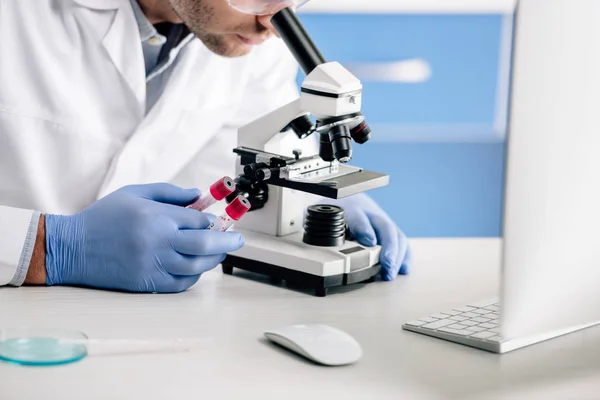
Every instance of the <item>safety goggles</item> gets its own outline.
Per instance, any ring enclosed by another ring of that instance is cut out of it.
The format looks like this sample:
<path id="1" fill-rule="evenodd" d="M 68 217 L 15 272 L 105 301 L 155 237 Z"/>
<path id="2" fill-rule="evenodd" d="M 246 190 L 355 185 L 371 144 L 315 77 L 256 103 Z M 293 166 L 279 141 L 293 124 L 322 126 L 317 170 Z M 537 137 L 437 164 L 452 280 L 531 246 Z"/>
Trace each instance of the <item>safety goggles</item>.
<path id="1" fill-rule="evenodd" d="M 267 15 L 275 13 L 286 7 L 297 9 L 311 0 L 227 0 L 228 4 L 233 8 L 243 13 L 255 15 Z"/>

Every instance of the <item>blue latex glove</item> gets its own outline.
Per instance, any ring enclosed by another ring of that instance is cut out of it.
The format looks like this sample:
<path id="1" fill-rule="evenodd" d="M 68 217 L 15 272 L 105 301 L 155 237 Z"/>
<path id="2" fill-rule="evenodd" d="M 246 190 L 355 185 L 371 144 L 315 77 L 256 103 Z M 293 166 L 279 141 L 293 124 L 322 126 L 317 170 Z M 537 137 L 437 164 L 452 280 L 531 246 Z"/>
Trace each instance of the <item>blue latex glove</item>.
<path id="1" fill-rule="evenodd" d="M 364 246 L 371 247 L 377 244 L 381 245 L 380 262 L 382 266 L 382 279 L 389 281 L 393 280 L 400 274 L 408 274 L 412 266 L 412 252 L 407 237 L 381 208 L 368 196 L 364 194 L 360 194 L 340 199 L 324 199 L 318 203 L 342 206 L 350 233 L 354 240 Z"/>
<path id="2" fill-rule="evenodd" d="M 234 232 L 218 232 L 206 230 L 214 216 L 183 207 L 193 202 L 200 194 L 198 190 L 186 190 L 167 184 L 152 184 L 125 187 L 99 200 L 82 211 L 72 216 L 46 215 L 46 265 L 48 285 L 76 285 L 136 292 L 181 292 L 194 285 L 203 273 L 219 265 L 228 253 L 241 248 L 244 242 L 241 234 Z"/>

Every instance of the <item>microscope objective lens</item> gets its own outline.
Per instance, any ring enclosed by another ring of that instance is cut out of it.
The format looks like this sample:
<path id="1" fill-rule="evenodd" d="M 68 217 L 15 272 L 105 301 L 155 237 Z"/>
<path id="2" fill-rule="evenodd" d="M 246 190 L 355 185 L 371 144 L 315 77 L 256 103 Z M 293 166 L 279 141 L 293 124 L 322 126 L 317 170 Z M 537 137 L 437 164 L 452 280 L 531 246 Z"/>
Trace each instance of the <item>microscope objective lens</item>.
<path id="1" fill-rule="evenodd" d="M 343 163 L 350 161 L 352 154 L 352 141 L 351 137 L 350 132 L 347 126 L 343 125 L 339 125 L 332 128 L 329 132 L 329 136 L 334 153 L 336 159 Z"/>

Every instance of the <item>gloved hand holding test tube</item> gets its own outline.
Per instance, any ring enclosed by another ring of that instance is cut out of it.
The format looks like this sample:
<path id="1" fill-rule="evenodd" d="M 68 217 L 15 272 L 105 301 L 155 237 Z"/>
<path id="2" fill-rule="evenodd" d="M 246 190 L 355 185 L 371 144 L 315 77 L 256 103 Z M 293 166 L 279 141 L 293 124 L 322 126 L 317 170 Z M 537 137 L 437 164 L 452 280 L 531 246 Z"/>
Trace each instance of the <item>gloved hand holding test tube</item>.
<path id="1" fill-rule="evenodd" d="M 214 221 L 211 224 L 207 229 L 210 230 L 219 231 L 223 232 L 228 230 L 232 225 L 242 217 L 250 210 L 251 206 L 250 202 L 243 195 L 238 195 L 225 209 L 224 213 L 221 215 Z"/>
<path id="2" fill-rule="evenodd" d="M 236 186 L 233 180 L 230 177 L 226 176 L 212 184 L 207 192 L 202 194 L 201 197 L 191 204 L 186 207 L 202 212 L 215 203 L 224 199 L 236 190 Z"/>
<path id="3" fill-rule="evenodd" d="M 236 190 L 236 185 L 230 177 L 226 176 L 211 185 L 208 192 L 204 193 L 201 197 L 191 204 L 186 207 L 202 212 L 215 203 L 224 199 Z M 247 212 L 251 209 L 251 203 L 244 197 L 239 195 L 225 208 L 225 212 L 214 221 L 207 229 L 210 230 L 222 231 L 223 232 L 227 230 Z"/>

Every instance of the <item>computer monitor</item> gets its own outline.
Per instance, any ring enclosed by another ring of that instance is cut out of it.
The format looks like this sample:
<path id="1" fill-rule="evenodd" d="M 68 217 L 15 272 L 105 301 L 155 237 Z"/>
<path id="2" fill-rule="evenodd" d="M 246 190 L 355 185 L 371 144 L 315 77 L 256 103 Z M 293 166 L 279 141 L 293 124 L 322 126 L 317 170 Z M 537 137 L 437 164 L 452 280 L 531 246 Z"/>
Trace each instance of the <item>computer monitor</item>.
<path id="1" fill-rule="evenodd" d="M 504 193 L 502 270 L 499 302 L 491 304 L 476 304 L 461 311 L 447 310 L 448 317 L 422 324 L 417 320 L 405 324 L 406 329 L 501 353 L 593 325 L 600 321 L 600 0 L 518 0 L 515 12 L 510 104 Z"/>
<path id="2" fill-rule="evenodd" d="M 519 337 L 600 321 L 600 0 L 521 0 L 517 4 L 507 151 L 503 230 L 504 239 L 502 285 L 503 334 L 507 337 Z"/>

